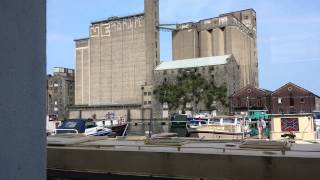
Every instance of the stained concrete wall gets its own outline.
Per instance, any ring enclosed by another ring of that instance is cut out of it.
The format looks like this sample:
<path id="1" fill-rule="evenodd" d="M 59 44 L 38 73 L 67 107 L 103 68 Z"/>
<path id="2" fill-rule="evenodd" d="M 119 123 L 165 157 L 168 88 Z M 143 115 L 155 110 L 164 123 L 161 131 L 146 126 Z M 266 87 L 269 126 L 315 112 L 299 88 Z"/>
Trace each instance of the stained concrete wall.
<path id="1" fill-rule="evenodd" d="M 199 57 L 199 36 L 196 28 L 190 28 L 188 29 L 187 29 L 176 31 L 173 32 L 172 36 L 173 42 L 172 40 L 173 46 L 172 44 L 173 48 L 173 60 L 186 59 Z"/>
<path id="2" fill-rule="evenodd" d="M 199 51 L 200 57 L 206 57 L 213 56 L 212 41 L 212 36 L 211 32 L 207 30 L 204 30 L 199 33 L 199 45 L 200 43 Z"/>
<path id="3" fill-rule="evenodd" d="M 75 50 L 76 60 L 75 77 L 75 81 L 78 81 L 75 85 L 75 104 L 89 104 L 89 85 L 90 87 L 89 80 L 90 67 L 89 50 L 89 39 L 81 39 L 79 40 L 75 40 L 76 45 Z"/>
<path id="4" fill-rule="evenodd" d="M 48 168 L 53 169 L 59 169 L 67 172 L 74 171 L 111 174 L 130 175 L 156 177 L 170 177 L 186 179 L 221 179 L 244 180 L 252 179 L 267 180 L 279 180 L 288 179 L 292 180 L 309 179 L 318 179 L 318 170 L 319 158 L 307 158 L 284 156 L 266 156 L 247 155 L 225 154 L 213 154 L 199 153 L 164 152 L 150 151 L 120 150 L 116 151 L 107 149 L 81 148 L 76 149 L 74 148 L 48 147 Z"/>
<path id="5" fill-rule="evenodd" d="M 216 28 L 212 30 L 211 35 L 212 33 L 212 39 L 211 37 L 212 43 L 212 51 L 213 56 L 217 56 L 224 55 L 225 53 L 225 38 L 224 29 L 218 28 Z"/>
<path id="6" fill-rule="evenodd" d="M 141 103 L 142 97 L 141 86 L 146 85 L 151 85 L 153 81 L 153 70 L 159 63 L 159 35 L 157 27 L 159 23 L 159 9 L 158 0 L 145 0 L 145 11 L 144 13 L 121 17 L 111 18 L 101 21 L 93 22 L 89 28 L 90 34 L 87 47 L 78 47 L 79 41 L 76 41 L 76 105 L 103 105 L 108 104 Z"/>
<path id="7" fill-rule="evenodd" d="M 185 23 L 177 25 L 177 30 L 173 31 L 172 35 L 173 57 L 174 60 L 212 56 L 216 56 L 229 54 L 233 54 L 237 62 L 240 66 L 240 75 L 241 88 L 249 84 L 258 87 L 258 67 L 256 39 L 256 15 L 254 9 L 246 9 L 221 15 L 218 17 L 202 20 L 194 23 Z"/>
<path id="8" fill-rule="evenodd" d="M 1 56 L 0 65 L 1 69 L 0 74 L 0 80 L 2 84 L 0 88 L 0 118 L 1 122 L 0 129 L 1 146 L 0 155 L 1 168 L 0 169 L 0 180 L 7 180 L 46 179 L 46 137 L 45 132 L 46 96 L 46 0 L 31 0 L 27 1 L 11 0 L 1 0 L 0 3 L 0 42 Z"/>

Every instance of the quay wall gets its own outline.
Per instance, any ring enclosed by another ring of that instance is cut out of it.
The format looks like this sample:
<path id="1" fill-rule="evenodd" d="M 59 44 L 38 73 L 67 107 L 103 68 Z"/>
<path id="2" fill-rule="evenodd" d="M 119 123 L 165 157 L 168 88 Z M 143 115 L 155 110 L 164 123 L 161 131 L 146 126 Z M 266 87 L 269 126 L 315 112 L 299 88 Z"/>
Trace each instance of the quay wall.
<path id="1" fill-rule="evenodd" d="M 122 150 L 117 151 L 104 149 L 72 147 L 47 147 L 48 157 L 48 169 L 62 170 L 67 172 L 71 171 L 95 173 L 105 173 L 106 176 L 111 174 L 156 177 L 169 177 L 185 179 L 252 179 L 259 179 L 263 180 L 276 179 L 288 179 L 292 180 L 299 179 L 317 179 L 318 174 L 317 169 L 320 158 L 308 158 L 281 156 L 260 156 L 248 155 L 216 154 L 176 152 L 154 152 L 150 151 Z"/>

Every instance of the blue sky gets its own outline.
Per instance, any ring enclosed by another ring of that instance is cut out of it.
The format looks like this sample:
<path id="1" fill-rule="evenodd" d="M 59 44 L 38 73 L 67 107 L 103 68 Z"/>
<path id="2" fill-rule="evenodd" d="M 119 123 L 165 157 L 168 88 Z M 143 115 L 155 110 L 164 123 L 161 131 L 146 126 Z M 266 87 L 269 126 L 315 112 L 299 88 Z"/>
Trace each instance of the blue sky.
<path id="1" fill-rule="evenodd" d="M 273 90 L 290 81 L 299 85 L 319 95 L 320 93 L 320 1 L 306 0 L 302 1 L 286 0 L 255 0 L 160 0 L 160 23 L 172 23 L 194 21 L 217 16 L 222 13 L 250 8 L 254 8 L 257 12 L 258 50 L 259 72 L 259 83 L 261 88 Z M 58 66 L 63 67 L 74 68 L 75 61 L 73 40 L 77 38 L 87 37 L 89 32 L 89 25 L 91 21 L 102 19 L 112 16 L 122 16 L 134 13 L 143 12 L 143 0 L 47 0 L 47 69 L 48 73 L 52 73 L 52 68 Z M 160 42 L 161 44 L 161 60 L 171 60 L 171 32 L 161 32 Z"/>

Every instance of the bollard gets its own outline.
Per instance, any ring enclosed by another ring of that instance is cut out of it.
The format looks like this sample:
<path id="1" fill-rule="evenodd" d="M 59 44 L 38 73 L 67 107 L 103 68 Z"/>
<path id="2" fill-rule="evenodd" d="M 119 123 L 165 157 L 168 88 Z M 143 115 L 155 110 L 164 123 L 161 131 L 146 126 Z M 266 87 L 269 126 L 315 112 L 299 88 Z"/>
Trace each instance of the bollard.
<path id="1" fill-rule="evenodd" d="M 177 151 L 181 151 L 181 147 L 177 147 Z"/>

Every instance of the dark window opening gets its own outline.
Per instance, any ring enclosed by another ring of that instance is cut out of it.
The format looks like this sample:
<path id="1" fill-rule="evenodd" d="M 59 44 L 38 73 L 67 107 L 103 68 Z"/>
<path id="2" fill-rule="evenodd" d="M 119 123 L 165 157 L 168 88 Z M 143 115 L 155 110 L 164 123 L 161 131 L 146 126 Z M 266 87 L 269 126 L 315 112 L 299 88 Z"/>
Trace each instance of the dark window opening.
<path id="1" fill-rule="evenodd" d="M 290 106 L 294 106 L 294 99 L 291 91 L 290 93 Z"/>

